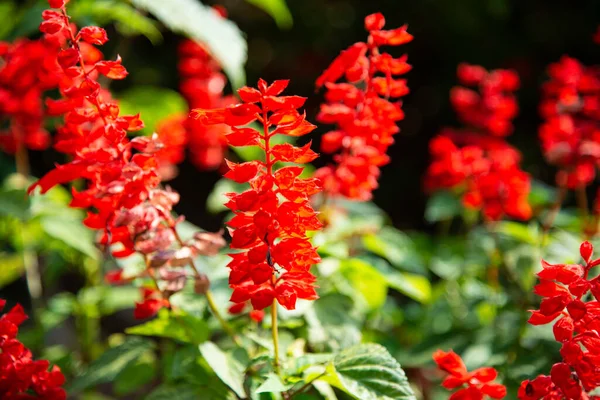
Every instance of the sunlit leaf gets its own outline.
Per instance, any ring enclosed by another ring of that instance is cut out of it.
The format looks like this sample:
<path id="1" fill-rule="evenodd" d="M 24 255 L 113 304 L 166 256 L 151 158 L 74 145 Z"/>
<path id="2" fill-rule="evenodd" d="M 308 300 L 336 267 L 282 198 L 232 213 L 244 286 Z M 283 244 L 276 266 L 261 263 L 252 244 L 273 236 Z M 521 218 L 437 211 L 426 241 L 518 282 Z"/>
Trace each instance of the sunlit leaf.
<path id="1" fill-rule="evenodd" d="M 244 380 L 244 368 L 237 360 L 233 358 L 231 354 L 223 352 L 218 346 L 211 342 L 205 342 L 199 346 L 201 354 L 219 378 L 241 398 L 245 398 L 245 393 L 243 384 Z"/>
<path id="2" fill-rule="evenodd" d="M 292 26 L 293 22 L 292 16 L 286 4 L 285 0 L 245 0 L 250 3 L 262 9 L 270 15 L 271 15 L 279 27 L 284 29 L 288 29 Z"/>

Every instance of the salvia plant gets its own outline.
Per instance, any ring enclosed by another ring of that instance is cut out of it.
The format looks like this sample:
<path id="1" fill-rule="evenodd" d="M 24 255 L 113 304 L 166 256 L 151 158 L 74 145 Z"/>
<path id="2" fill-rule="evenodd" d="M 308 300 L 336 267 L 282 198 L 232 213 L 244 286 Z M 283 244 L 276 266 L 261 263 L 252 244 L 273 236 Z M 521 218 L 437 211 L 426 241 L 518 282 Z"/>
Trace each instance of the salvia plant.
<path id="1" fill-rule="evenodd" d="M 411 67 L 407 55 L 396 53 L 414 39 L 406 25 L 389 29 L 381 12 L 364 17 L 365 39 L 346 48 L 313 80 L 324 99 L 314 120 L 328 130 L 320 136 L 304 108 L 307 98 L 291 94 L 294 84 L 287 79 L 259 80 L 256 85 L 242 86 L 244 38 L 222 7 L 209 8 L 191 0 L 121 2 L 82 0 L 46 0 L 37 34 L 0 43 L 0 148 L 14 159 L 15 173 L 7 176 L 0 190 L 0 288 L 24 278 L 27 295 L 19 297 L 27 307 L 0 298 L 0 354 L 0 398 L 4 400 L 48 399 L 334 399 L 571 400 L 600 399 L 600 283 L 594 251 L 600 220 L 600 196 L 588 200 L 600 156 L 600 70 L 567 56 L 548 66 L 546 81 L 541 85 L 539 140 L 544 159 L 556 169 L 556 188 L 543 184 L 524 168 L 523 154 L 509 142 L 519 110 L 518 95 L 521 80 L 517 71 L 460 63 L 457 68 L 458 85 L 450 90 L 450 102 L 460 126 L 441 128 L 431 140 L 423 188 L 429 199 L 424 218 L 438 229 L 437 235 L 399 231 L 372 201 L 389 160 L 388 149 L 398 141 Z M 180 93 L 152 87 L 121 94 L 112 82 L 129 79 L 125 46 L 114 47 L 125 56 L 106 57 L 107 30 L 88 22 L 113 23 L 121 35 L 142 34 L 156 44 L 162 35 L 159 25 L 185 35 L 174 52 Z M 173 187 L 186 158 L 198 169 L 223 175 L 208 198 L 208 210 L 227 214 L 223 229 L 213 233 L 194 226 L 179 211 L 180 194 Z M 30 173 L 30 152 L 52 148 L 61 161 L 37 180 Z M 284 2 L 251 1 L 273 15 L 279 27 L 289 26 L 291 15 Z M 310 139 L 317 138 L 323 158 L 316 170 L 309 164 L 319 157 Z M 75 277 L 80 281 L 75 290 L 64 284 Z M 576 209 L 569 208 L 570 195 L 575 196 Z"/>

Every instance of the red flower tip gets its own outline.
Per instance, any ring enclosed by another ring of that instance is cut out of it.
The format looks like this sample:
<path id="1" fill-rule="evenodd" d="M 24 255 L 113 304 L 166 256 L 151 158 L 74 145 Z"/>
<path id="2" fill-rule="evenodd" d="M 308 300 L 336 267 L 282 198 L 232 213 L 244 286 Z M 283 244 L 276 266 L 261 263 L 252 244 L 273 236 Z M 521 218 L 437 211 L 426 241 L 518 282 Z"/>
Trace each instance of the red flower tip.
<path id="1" fill-rule="evenodd" d="M 251 310 L 249 314 L 250 318 L 256 322 L 259 323 L 264 319 L 265 314 L 264 310 Z"/>
<path id="2" fill-rule="evenodd" d="M 69 1 L 67 0 L 48 0 L 49 5 L 51 8 L 55 8 L 58 9 L 64 7 L 64 5 Z"/>
<path id="3" fill-rule="evenodd" d="M 592 255 L 593 255 L 593 246 L 590 242 L 586 241 L 581 244 L 580 249 L 580 254 L 583 259 L 586 263 L 590 263 Z"/>
<path id="4" fill-rule="evenodd" d="M 367 16 L 364 21 L 365 23 L 365 29 L 368 31 L 379 30 L 383 28 L 385 24 L 385 20 L 384 16 L 380 13 L 375 13 Z"/>

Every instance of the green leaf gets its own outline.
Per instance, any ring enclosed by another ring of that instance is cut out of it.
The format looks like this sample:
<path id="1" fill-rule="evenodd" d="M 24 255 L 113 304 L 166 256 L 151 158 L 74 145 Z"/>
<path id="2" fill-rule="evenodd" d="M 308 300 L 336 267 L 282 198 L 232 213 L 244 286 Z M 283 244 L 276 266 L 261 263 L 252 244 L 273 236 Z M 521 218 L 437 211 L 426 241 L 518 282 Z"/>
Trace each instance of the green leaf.
<path id="1" fill-rule="evenodd" d="M 128 328 L 124 331 L 129 334 L 170 338 L 183 342 L 196 344 L 204 342 L 208 337 L 208 326 L 204 321 L 193 316 L 188 315 L 180 311 L 176 311 L 161 310 L 156 318 L 143 324 Z"/>
<path id="2" fill-rule="evenodd" d="M 146 395 L 145 400 L 196 400 L 200 399 L 207 400 L 227 400 L 232 399 L 232 393 L 224 393 L 215 389 L 210 385 L 206 386 L 196 385 L 185 383 L 180 384 L 168 385 L 162 385 L 157 388 L 147 396 Z"/>
<path id="3" fill-rule="evenodd" d="M 244 382 L 244 367 L 229 353 L 224 352 L 212 342 L 205 342 L 199 346 L 200 351 L 205 360 L 221 380 L 224 383 L 236 393 L 239 397 L 244 398 L 246 397 L 243 384 Z"/>
<path id="4" fill-rule="evenodd" d="M 41 225 L 44 231 L 48 236 L 61 241 L 70 247 L 77 250 L 93 259 L 98 259 L 99 255 L 99 251 L 94 245 L 94 233 L 83 225 L 81 219 L 56 215 L 49 215 L 41 217 Z"/>
<path id="5" fill-rule="evenodd" d="M 6 38 L 6 37 L 17 23 L 19 19 L 14 17 L 17 13 L 17 9 L 15 5 L 12 1 L 8 0 L 0 3 L 0 39 Z"/>
<path id="6" fill-rule="evenodd" d="M 205 43 L 209 48 L 213 56 L 219 61 L 229 78 L 234 89 L 243 85 L 245 81 L 244 65 L 247 57 L 247 44 L 243 34 L 233 22 L 220 16 L 216 11 L 195 0 L 131 0 L 134 5 L 151 13 L 166 26 L 174 32 L 185 34 L 195 40 Z"/>
<path id="7" fill-rule="evenodd" d="M 68 390 L 70 392 L 78 392 L 91 387 L 104 383 L 111 382 L 132 363 L 138 360 L 145 352 L 153 349 L 154 345 L 150 341 L 136 337 L 128 337 L 125 342 L 108 350 L 97 359 L 93 361 L 87 370 L 73 381 Z"/>
<path id="8" fill-rule="evenodd" d="M 169 116 L 179 113 L 185 114 L 189 110 L 185 100 L 178 92 L 169 89 L 151 86 L 137 86 L 122 93 L 119 99 L 119 105 L 121 108 L 121 113 L 133 115 L 139 113 L 142 120 L 144 121 L 145 127 L 141 132 L 148 135 L 156 131 L 156 127 L 159 122 Z"/>
<path id="9" fill-rule="evenodd" d="M 292 16 L 286 4 L 285 0 L 245 0 L 250 3 L 262 9 L 270 15 L 275 21 L 280 28 L 285 29 L 289 29 L 293 25 L 293 21 Z"/>
<path id="10" fill-rule="evenodd" d="M 529 204 L 534 208 L 539 207 L 543 207 L 552 204 L 556 201 L 557 193 L 556 188 L 550 186 L 540 181 L 536 180 L 532 180 L 531 184 L 531 188 L 528 199 Z"/>
<path id="11" fill-rule="evenodd" d="M 98 25 L 106 25 L 112 22 L 116 22 L 116 27 L 122 35 L 141 34 L 145 36 L 155 45 L 161 42 L 163 38 L 161 33 L 157 26 L 157 23 L 126 3 L 112 0 L 89 0 L 87 1 L 80 1 L 69 3 L 69 14 L 76 20 L 92 20 L 88 23 Z"/>
<path id="12" fill-rule="evenodd" d="M 334 359 L 333 363 L 338 381 L 336 386 L 357 399 L 364 400 L 417 400 L 400 365 L 388 352 L 383 346 L 376 344 L 361 344 L 340 352 Z"/>
<path id="13" fill-rule="evenodd" d="M 25 269 L 23 259 L 23 255 L 17 253 L 9 254 L 0 252 L 0 288 L 4 287 L 17 279 L 21 276 Z"/>
<path id="14" fill-rule="evenodd" d="M 313 302 L 312 307 L 308 309 L 305 315 L 309 328 L 309 342 L 314 345 L 326 346 L 328 348 L 338 349 L 350 346 L 359 343 L 362 337 L 360 327 L 360 323 L 354 315 L 354 306 L 353 301 L 350 297 L 340 294 L 329 294 L 320 298 L 319 301 Z"/>
<path id="15" fill-rule="evenodd" d="M 360 293 L 365 300 L 371 310 L 378 309 L 384 305 L 387 295 L 387 282 L 385 277 L 374 267 L 365 261 L 358 259 L 351 259 L 347 260 L 343 260 L 341 264 L 340 270 L 343 275 L 350 283 L 358 293 Z"/>
<path id="16" fill-rule="evenodd" d="M 13 174 L 8 177 L 3 183 L 0 189 L 0 215 L 5 215 L 14 217 L 22 221 L 29 219 L 31 214 L 30 209 L 31 202 L 29 197 L 27 196 L 26 189 L 28 182 L 19 175 Z"/>
<path id="17" fill-rule="evenodd" d="M 401 272 L 394 272 L 386 276 L 388 284 L 391 287 L 411 298 L 422 303 L 428 303 L 431 299 L 431 284 L 428 278 L 421 275 Z"/>
<path id="18" fill-rule="evenodd" d="M 451 219 L 459 215 L 462 210 L 462 206 L 458 197 L 452 193 L 447 191 L 438 191 L 430 197 L 427 203 L 425 213 L 425 219 L 431 223 Z"/>
<path id="19" fill-rule="evenodd" d="M 274 373 L 269 373 L 266 380 L 255 390 L 255 393 L 279 393 L 284 392 L 290 389 L 293 385 L 289 385 L 284 384 L 279 376 Z"/>
<path id="20" fill-rule="evenodd" d="M 123 372 L 119 374 L 118 378 L 115 380 L 114 389 L 116 394 L 121 395 L 125 395 L 134 392 L 152 381 L 156 375 L 157 371 L 155 361 L 151 359 L 149 360 L 141 360 L 126 367 Z"/>

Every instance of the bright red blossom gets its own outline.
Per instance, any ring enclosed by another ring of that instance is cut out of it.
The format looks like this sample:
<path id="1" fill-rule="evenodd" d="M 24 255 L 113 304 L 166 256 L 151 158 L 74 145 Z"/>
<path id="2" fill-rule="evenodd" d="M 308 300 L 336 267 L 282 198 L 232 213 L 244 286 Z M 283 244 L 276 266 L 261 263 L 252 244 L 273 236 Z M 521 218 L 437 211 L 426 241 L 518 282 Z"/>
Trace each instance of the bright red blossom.
<path id="1" fill-rule="evenodd" d="M 367 42 L 358 42 L 342 52 L 331 64 L 316 81 L 317 87 L 325 86 L 327 90 L 325 94 L 326 103 L 321 105 L 321 111 L 317 117 L 319 122 L 336 125 L 336 129 L 327 133 L 322 137 L 321 150 L 326 153 L 339 153 L 334 156 L 335 164 L 319 169 L 315 175 L 323 181 L 325 192 L 334 195 L 341 195 L 351 199 L 368 200 L 372 197 L 372 191 L 378 187 L 377 180 L 380 174 L 380 167 L 388 163 L 387 149 L 394 141 L 392 136 L 400 131 L 396 123 L 404 118 L 400 101 L 393 101 L 389 99 L 402 97 L 409 93 L 406 80 L 395 78 L 411 70 L 411 66 L 406 62 L 408 57 L 393 58 L 390 54 L 380 51 L 380 46 L 396 46 L 411 42 L 412 36 L 406 32 L 406 26 L 391 30 L 381 30 L 386 23 L 382 14 L 378 13 L 365 17 L 365 27 L 369 34 Z M 343 75 L 348 83 L 336 83 Z"/>
<path id="2" fill-rule="evenodd" d="M 23 400 L 27 399 L 62 400 L 66 399 L 66 391 L 62 389 L 65 379 L 58 366 L 54 366 L 49 369 L 49 362 L 45 360 L 34 360 L 30 351 L 17 338 L 18 328 L 27 318 L 21 306 L 17 305 L 0 317 L 0 397 L 4 400 Z M 4 308 L 6 301 L 0 298 L 0 312 Z"/>
<path id="3" fill-rule="evenodd" d="M 592 260 L 593 248 L 589 242 L 583 242 L 579 250 L 585 264 L 552 264 L 542 261 L 542 270 L 537 274 L 541 281 L 534 289 L 535 293 L 543 297 L 539 310 L 533 310 L 528 323 L 535 325 L 547 324 L 555 320 L 553 331 L 556 341 L 563 344 L 560 353 L 563 361 L 553 365 L 549 376 L 541 375 L 531 381 L 527 380 L 522 383 L 518 395 L 520 400 L 550 400 L 559 399 L 584 400 L 597 398 L 587 394 L 600 386 L 600 302 L 600 281 L 598 277 L 592 279 L 588 277 L 590 270 L 600 264 L 600 259 Z"/>
<path id="4" fill-rule="evenodd" d="M 229 193 L 226 206 L 236 214 L 228 223 L 232 238 L 231 247 L 242 251 L 231 254 L 229 283 L 233 290 L 231 301 L 236 304 L 230 311 L 241 312 L 246 302 L 250 301 L 255 310 L 260 310 L 277 302 L 287 309 L 294 309 L 297 299 L 313 300 L 317 298 L 314 286 L 315 278 L 310 272 L 310 267 L 321 260 L 305 233 L 320 229 L 321 225 L 309 202 L 309 197 L 320 190 L 319 182 L 316 178 L 303 179 L 299 177 L 304 168 L 297 166 L 285 166 L 277 168 L 279 162 L 306 163 L 317 157 L 308 144 L 302 147 L 296 147 L 289 144 L 273 144 L 272 139 L 275 135 L 301 136 L 316 128 L 296 110 L 303 105 L 305 99 L 297 96 L 279 96 L 286 87 L 289 81 L 278 80 L 269 85 L 261 79 L 258 83 L 258 89 L 247 87 L 241 88 L 238 92 L 244 103 L 214 110 L 195 109 L 191 116 L 206 125 L 225 124 L 232 128 L 232 133 L 227 136 L 232 146 L 256 145 L 265 151 L 265 160 L 245 162 L 239 164 L 227 161 L 228 171 L 224 176 L 239 183 L 249 183 L 251 188 L 242 193 Z M 263 132 L 243 126 L 255 121 L 262 124 Z"/>
<path id="5" fill-rule="evenodd" d="M 151 137 L 139 136 L 129 141 L 128 133 L 143 129 L 143 123 L 138 115 L 126 116 L 120 115 L 119 106 L 99 84 L 97 75 L 102 74 L 111 79 L 123 79 L 128 75 L 119 57 L 114 61 L 104 61 L 101 52 L 93 46 L 107 42 L 106 31 L 97 27 L 85 27 L 79 30 L 71 24 L 64 5 L 60 10 L 45 10 L 40 29 L 48 35 L 54 35 L 63 46 L 57 56 L 62 72 L 59 88 L 61 98 L 47 101 L 48 114 L 64 117 L 64 124 L 57 129 L 56 149 L 70 155 L 72 162 L 58 166 L 43 177 L 30 188 L 30 192 L 39 187 L 43 193 L 58 184 L 85 178 L 88 187 L 80 192 L 73 189 L 72 207 L 89 209 L 84 225 L 101 232 L 100 243 L 116 257 L 125 257 L 135 253 L 141 254 L 146 262 L 146 270 L 135 276 L 125 276 L 121 273 L 110 273 L 106 278 L 113 283 L 128 282 L 136 278 L 151 278 L 156 290 L 143 292 L 143 302 L 136 304 L 135 316 L 141 318 L 152 316 L 162 307 L 169 306 L 168 297 L 183 288 L 191 273 L 181 268 L 190 264 L 197 254 L 213 254 L 225 244 L 219 234 L 199 233 L 187 241 L 182 241 L 177 232 L 177 225 L 184 218 L 174 218 L 172 208 L 179 200 L 179 195 L 171 190 L 160 187 L 161 164 L 180 161 L 182 144 L 179 132 L 164 124 L 159 127 L 160 134 L 166 145 L 161 142 L 156 134 Z M 207 280 L 193 267 L 194 278 L 197 282 Z"/>
<path id="6" fill-rule="evenodd" d="M 520 153 L 501 138 L 512 132 L 512 120 L 519 109 L 512 91 L 518 89 L 519 79 L 515 72 L 504 70 L 496 70 L 489 72 L 479 66 L 460 64 L 457 72 L 460 82 L 468 86 L 479 85 L 479 92 L 463 87 L 452 88 L 451 101 L 460 120 L 468 126 L 461 130 L 446 128 L 430 142 L 430 152 L 432 161 L 427 171 L 425 181 L 425 189 L 429 192 L 440 190 L 452 190 L 460 195 L 465 206 L 472 209 L 480 210 L 487 220 L 496 221 L 506 216 L 522 220 L 530 219 L 532 211 L 528 201 L 530 186 L 530 175 L 520 169 Z"/>
<path id="7" fill-rule="evenodd" d="M 439 349 L 433 354 L 433 358 L 439 369 L 449 374 L 442 383 L 442 386 L 449 390 L 460 388 L 449 397 L 449 400 L 481 400 L 489 398 L 496 399 L 503 399 L 506 395 L 506 387 L 500 384 L 492 382 L 497 378 L 497 372 L 494 368 L 486 367 L 477 369 L 469 373 L 461 358 L 454 351 L 445 352 Z"/>

